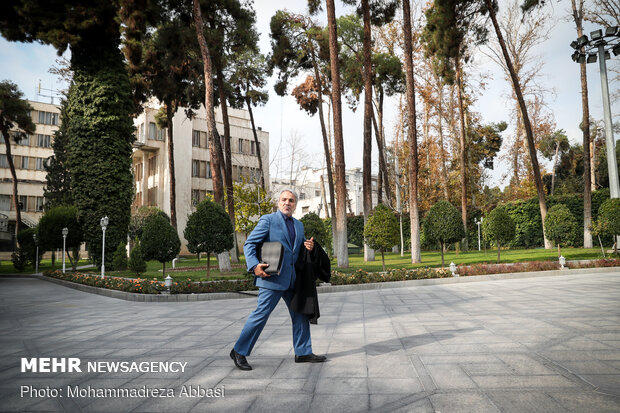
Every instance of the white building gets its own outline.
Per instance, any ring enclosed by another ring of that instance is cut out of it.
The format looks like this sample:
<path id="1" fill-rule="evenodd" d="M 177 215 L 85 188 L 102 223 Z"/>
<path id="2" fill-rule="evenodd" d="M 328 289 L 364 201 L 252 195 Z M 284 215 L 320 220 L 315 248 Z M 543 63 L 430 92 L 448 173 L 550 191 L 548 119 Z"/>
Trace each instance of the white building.
<path id="1" fill-rule="evenodd" d="M 329 187 L 326 168 L 317 169 L 309 168 L 302 168 L 297 175 L 297 179 L 291 181 L 286 179 L 274 178 L 271 183 L 272 191 L 276 197 L 283 188 L 290 188 L 296 191 L 299 198 L 294 217 L 298 219 L 310 212 L 314 212 L 322 218 L 327 218 L 326 207 L 329 211 L 331 200 L 329 193 Z M 361 167 L 345 170 L 345 179 L 348 195 L 346 212 L 350 215 L 363 215 L 363 194 L 362 187 L 363 179 Z M 372 203 L 373 207 L 377 205 L 377 177 L 372 175 Z"/>
<path id="2" fill-rule="evenodd" d="M 206 193 L 213 193 L 208 145 L 206 112 L 203 106 L 192 119 L 187 117 L 183 109 L 179 109 L 173 119 L 174 158 L 175 168 L 177 229 L 182 242 L 182 253 L 186 252 L 186 241 L 183 236 L 188 216 L 195 210 L 195 205 L 205 198 Z M 159 129 L 154 120 L 160 108 L 159 103 L 153 101 L 144 106 L 144 111 L 134 121 L 136 128 L 136 142 L 134 143 L 133 166 L 136 195 L 132 207 L 133 212 L 141 206 L 157 206 L 169 215 L 170 211 L 170 184 L 168 156 L 167 131 Z M 259 182 L 260 172 L 258 158 L 249 115 L 246 110 L 239 110 L 228 108 L 231 135 L 232 175 L 233 181 L 239 181 L 242 175 L 249 182 Z M 266 169 L 265 183 L 269 183 L 269 134 L 257 126 L 257 132 L 263 164 Z M 223 125 L 221 111 L 217 107 L 215 111 L 218 131 L 223 139 Z"/>
<path id="3" fill-rule="evenodd" d="M 54 132 L 59 128 L 60 121 L 60 106 L 33 101 L 27 101 L 33 108 L 30 114 L 36 128 L 34 133 L 16 144 L 11 138 L 11 151 L 18 181 L 18 193 L 21 212 L 21 220 L 27 226 L 31 227 L 36 226 L 43 213 L 44 199 L 43 195 L 46 182 L 45 162 L 53 153 L 51 146 Z M 0 135 L 0 220 L 5 222 L 8 218 L 8 226 L 0 226 L 0 251 L 13 251 L 16 215 L 12 198 L 13 192 L 12 188 L 13 182 L 7 159 L 4 138 Z"/>

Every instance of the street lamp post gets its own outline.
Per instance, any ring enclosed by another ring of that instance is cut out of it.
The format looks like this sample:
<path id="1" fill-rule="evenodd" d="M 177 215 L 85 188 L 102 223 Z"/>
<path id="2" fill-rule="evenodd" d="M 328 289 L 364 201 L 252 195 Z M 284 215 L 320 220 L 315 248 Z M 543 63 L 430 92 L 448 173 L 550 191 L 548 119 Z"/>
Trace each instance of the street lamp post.
<path id="1" fill-rule="evenodd" d="M 475 220 L 475 222 L 478 228 L 478 250 L 481 251 L 481 236 L 480 227 L 483 221 L 483 217 L 481 217 L 479 221 L 476 217 Z"/>
<path id="2" fill-rule="evenodd" d="M 65 254 L 66 248 L 66 238 L 68 234 L 68 227 L 67 229 L 66 227 L 62 229 L 63 243 L 63 258 L 62 265 L 63 265 L 62 269 L 63 275 L 65 272 L 65 258 L 66 252 Z"/>
<path id="3" fill-rule="evenodd" d="M 618 26 L 604 28 L 604 34 L 602 29 L 597 30 L 590 33 L 590 40 L 585 34 L 570 44 L 576 50 L 572 55 L 573 62 L 582 63 L 595 63 L 598 58 L 599 63 L 603 104 L 604 112 L 606 145 L 611 198 L 620 198 L 620 188 L 618 178 L 618 169 L 615 154 L 615 144 L 613 135 L 613 131 L 607 74 L 606 60 L 610 58 L 610 51 L 616 56 L 620 54 L 620 31 Z"/>
<path id="4" fill-rule="evenodd" d="M 35 263 L 35 273 L 38 273 L 38 267 L 39 261 L 38 252 L 39 248 L 38 243 L 38 238 L 36 233 L 32 235 L 35 243 L 36 248 Z"/>
<path id="5" fill-rule="evenodd" d="M 101 218 L 100 223 L 103 232 L 102 245 L 102 257 L 101 274 L 101 278 L 105 278 L 105 235 L 106 229 L 109 223 L 109 220 L 107 216 L 103 216 L 105 217 Z"/>

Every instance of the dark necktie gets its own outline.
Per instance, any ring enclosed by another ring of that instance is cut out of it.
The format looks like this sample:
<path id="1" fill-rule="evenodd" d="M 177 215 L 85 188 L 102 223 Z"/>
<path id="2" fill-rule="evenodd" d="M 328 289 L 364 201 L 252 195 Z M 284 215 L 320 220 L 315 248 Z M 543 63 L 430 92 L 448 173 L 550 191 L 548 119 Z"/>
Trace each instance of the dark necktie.
<path id="1" fill-rule="evenodd" d="M 289 236 L 290 241 L 292 246 L 294 246 L 295 238 L 295 232 L 294 225 L 292 217 L 286 217 L 285 220 Z"/>

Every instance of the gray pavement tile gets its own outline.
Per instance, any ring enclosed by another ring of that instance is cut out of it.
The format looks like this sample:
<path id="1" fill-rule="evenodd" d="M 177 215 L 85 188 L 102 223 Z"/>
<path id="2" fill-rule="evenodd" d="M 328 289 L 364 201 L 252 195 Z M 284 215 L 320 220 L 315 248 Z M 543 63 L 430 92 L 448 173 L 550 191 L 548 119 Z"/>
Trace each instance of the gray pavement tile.
<path id="1" fill-rule="evenodd" d="M 449 393 L 442 393 L 434 394 L 429 397 L 431 403 L 436 412 L 447 413 L 473 412 L 480 413 L 499 413 L 501 410 L 496 407 L 486 395 L 479 393 L 465 393 L 451 392 Z"/>
<path id="2" fill-rule="evenodd" d="M 486 393 L 492 401 L 502 412 L 511 413 L 553 413 L 565 411 L 567 409 L 550 396 L 541 391 L 516 391 L 502 392 L 491 391 Z"/>
<path id="3" fill-rule="evenodd" d="M 418 378 L 399 379 L 389 378 L 368 378 L 369 394 L 389 394 L 393 393 L 398 394 L 405 394 L 420 393 L 424 391 L 424 387 Z"/>
<path id="4" fill-rule="evenodd" d="M 476 384 L 472 380 L 463 370 L 459 365 L 453 364 L 435 364 L 431 365 L 427 365 L 426 368 L 428 372 L 438 389 L 442 390 L 451 389 L 471 389 L 476 388 Z"/>
<path id="5" fill-rule="evenodd" d="M 418 395 L 408 396 L 389 394 L 390 395 L 380 394 L 371 394 L 370 399 L 371 411 L 375 412 L 404 413 L 435 413 L 435 410 L 427 397 L 420 398 Z"/>
<path id="6" fill-rule="evenodd" d="M 320 378 L 316 384 L 315 393 L 318 394 L 369 394 L 368 379 L 364 378 L 338 377 L 340 378 Z"/>
<path id="7" fill-rule="evenodd" d="M 250 408 L 259 395 L 255 394 L 239 394 L 229 395 L 225 394 L 224 398 L 217 398 L 203 399 L 196 404 L 191 410 L 191 412 L 201 413 L 208 412 L 221 412 L 225 413 L 229 412 L 234 413 L 252 411 Z"/>
<path id="8" fill-rule="evenodd" d="M 563 392 L 547 392 L 553 399 L 565 409 L 572 412 L 586 412 L 609 413 L 617 413 L 620 409 L 620 398 L 611 397 L 603 394 L 591 393 Z"/>
<path id="9" fill-rule="evenodd" d="M 300 412 L 300 413 L 309 411 L 313 396 L 312 394 L 296 393 L 292 391 L 287 394 L 265 394 L 258 397 L 251 406 L 250 410 L 253 412 L 267 412 L 271 413 L 276 412 Z"/>
<path id="10" fill-rule="evenodd" d="M 334 413 L 342 413 L 365 412 L 369 410 L 370 405 L 369 396 L 367 395 L 353 395 L 341 394 L 337 395 L 329 394 L 316 394 L 312 400 L 309 411 L 319 413 L 327 412 Z"/>
<path id="11" fill-rule="evenodd" d="M 520 389 L 525 388 L 534 389 L 557 388 L 577 388 L 581 386 L 564 377 L 559 375 L 525 376 L 513 376 L 472 376 L 472 380 L 482 389 Z"/>

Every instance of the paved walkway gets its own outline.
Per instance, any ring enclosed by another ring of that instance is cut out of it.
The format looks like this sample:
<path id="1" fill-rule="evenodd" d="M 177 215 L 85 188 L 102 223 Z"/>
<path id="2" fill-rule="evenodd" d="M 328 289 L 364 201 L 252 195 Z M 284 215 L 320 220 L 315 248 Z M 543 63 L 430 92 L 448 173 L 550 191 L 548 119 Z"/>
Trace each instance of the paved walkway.
<path id="1" fill-rule="evenodd" d="M 255 298 L 183 303 L 139 303 L 92 295 L 36 279 L 0 279 L 0 411 L 135 412 L 246 412 L 378 412 L 620 412 L 620 275 L 615 268 L 608 272 L 568 274 L 560 276 L 323 294 L 320 298 L 322 316 L 312 330 L 315 353 L 328 355 L 329 361 L 323 364 L 295 364 L 293 360 L 290 320 L 282 302 L 276 309 L 249 360 L 255 370 L 245 373 L 234 368 L 228 354 L 247 316 L 255 305 Z M 88 362 L 187 362 L 183 373 L 85 371 Z M 81 361 L 82 373 L 20 373 L 20 357 L 78 357 Z M 76 390 L 87 396 L 90 390 L 161 389 L 175 393 L 173 398 L 116 397 L 69 397 Z M 45 397 L 45 392 L 59 391 L 58 397 Z M 203 392 L 201 397 L 192 397 L 192 390 Z"/>

